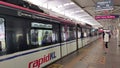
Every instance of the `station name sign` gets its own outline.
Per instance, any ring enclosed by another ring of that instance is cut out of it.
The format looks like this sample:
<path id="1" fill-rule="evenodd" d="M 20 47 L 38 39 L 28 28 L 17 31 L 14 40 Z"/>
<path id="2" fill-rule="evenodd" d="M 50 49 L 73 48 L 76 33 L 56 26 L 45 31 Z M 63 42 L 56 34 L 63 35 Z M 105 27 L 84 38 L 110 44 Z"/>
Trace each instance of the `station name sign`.
<path id="1" fill-rule="evenodd" d="M 102 19 L 114 19 L 120 17 L 117 15 L 108 15 L 104 16 L 95 16 L 96 21 L 97 20 Z"/>

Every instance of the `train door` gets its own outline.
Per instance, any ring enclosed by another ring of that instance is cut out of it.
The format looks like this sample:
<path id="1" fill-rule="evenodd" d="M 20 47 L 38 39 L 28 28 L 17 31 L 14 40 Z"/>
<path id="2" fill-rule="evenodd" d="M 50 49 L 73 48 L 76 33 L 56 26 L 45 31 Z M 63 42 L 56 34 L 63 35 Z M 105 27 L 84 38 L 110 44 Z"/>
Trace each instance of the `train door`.
<path id="1" fill-rule="evenodd" d="M 69 30 L 68 28 L 69 32 L 69 34 L 68 32 L 69 36 L 67 40 L 67 46 L 68 50 L 67 48 L 68 52 L 67 50 L 68 54 L 76 50 L 77 50 L 76 37 L 76 27 L 72 25 L 69 25 Z"/>
<path id="2" fill-rule="evenodd" d="M 62 57 L 66 55 L 67 55 L 67 49 L 66 40 L 68 35 L 67 30 L 67 26 L 61 25 L 61 55 Z"/>
<path id="3" fill-rule="evenodd" d="M 6 53 L 9 54 L 14 53 L 20 51 L 26 50 L 29 49 L 29 45 L 27 45 L 27 40 L 26 33 L 30 32 L 29 31 L 29 23 L 27 19 L 19 18 L 20 17 L 9 16 L 5 16 L 6 19 L 5 20 L 6 24 L 5 22 L 6 30 L 5 28 L 6 32 L 6 35 L 5 33 L 6 37 L 5 35 L 6 41 Z"/>
<path id="4" fill-rule="evenodd" d="M 85 46 L 87 43 L 87 28 L 82 27 L 84 28 L 82 28 L 83 35 L 82 42 L 83 44 L 81 45 Z"/>
<path id="5" fill-rule="evenodd" d="M 5 22 L 4 18 L 0 18 L 0 55 L 1 55 L 6 51 L 5 38 L 5 30 L 4 23 L 5 25 L 4 21 Z"/>
<path id="6" fill-rule="evenodd" d="M 92 29 L 88 29 L 88 45 L 90 43 L 91 39 L 91 35 L 90 30 Z"/>
<path id="7" fill-rule="evenodd" d="M 84 27 L 82 27 L 81 37 L 82 47 L 85 45 L 84 41 L 85 43 L 85 38 L 84 33 L 85 35 L 84 31 L 85 31 Z"/>
<path id="8" fill-rule="evenodd" d="M 82 38 L 81 40 L 82 34 L 81 36 L 82 32 L 82 29 L 78 24 L 77 29 L 77 39 L 78 49 L 82 47 Z"/>
<path id="9" fill-rule="evenodd" d="M 61 26 L 61 47 L 62 57 L 76 50 L 77 50 L 76 39 L 76 32 L 75 28 L 76 30 L 75 26 L 65 25 L 65 24 Z"/>

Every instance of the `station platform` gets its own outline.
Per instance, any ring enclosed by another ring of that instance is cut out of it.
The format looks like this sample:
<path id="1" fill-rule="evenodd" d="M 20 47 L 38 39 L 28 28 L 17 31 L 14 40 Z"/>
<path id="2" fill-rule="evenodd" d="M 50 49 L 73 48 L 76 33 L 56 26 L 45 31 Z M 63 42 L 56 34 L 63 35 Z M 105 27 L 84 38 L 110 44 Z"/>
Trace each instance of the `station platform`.
<path id="1" fill-rule="evenodd" d="M 46 68 L 120 68 L 120 47 L 117 45 L 119 45 L 117 41 L 117 37 L 111 37 L 110 41 L 108 45 L 109 45 L 108 51 L 105 55 L 105 51 L 103 45 L 104 45 L 103 40 L 102 38 L 99 39 L 80 49 L 79 50 L 68 55 L 52 64 L 45 67 Z"/>

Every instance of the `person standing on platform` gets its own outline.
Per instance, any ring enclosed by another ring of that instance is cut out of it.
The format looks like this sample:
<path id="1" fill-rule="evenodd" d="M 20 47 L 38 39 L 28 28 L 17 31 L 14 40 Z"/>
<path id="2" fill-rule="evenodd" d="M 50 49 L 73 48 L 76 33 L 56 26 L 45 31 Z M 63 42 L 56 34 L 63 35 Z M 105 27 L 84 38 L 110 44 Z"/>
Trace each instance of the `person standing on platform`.
<path id="1" fill-rule="evenodd" d="M 105 31 L 103 35 L 105 35 L 103 37 L 104 43 L 105 55 L 108 51 L 108 43 L 110 39 L 110 33 L 106 31 Z"/>

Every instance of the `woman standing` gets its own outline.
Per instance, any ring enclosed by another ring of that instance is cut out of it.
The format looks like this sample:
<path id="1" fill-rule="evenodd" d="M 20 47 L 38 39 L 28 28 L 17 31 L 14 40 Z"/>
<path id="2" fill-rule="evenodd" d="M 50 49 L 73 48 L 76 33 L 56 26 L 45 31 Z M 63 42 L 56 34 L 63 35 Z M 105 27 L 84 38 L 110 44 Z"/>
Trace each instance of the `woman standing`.
<path id="1" fill-rule="evenodd" d="M 104 32 L 104 35 L 103 38 L 105 46 L 104 44 L 105 51 L 105 55 L 108 51 L 108 44 L 110 37 L 110 36 L 109 32 Z"/>

